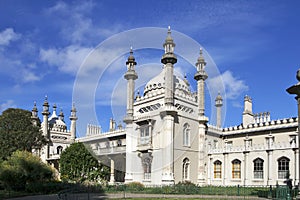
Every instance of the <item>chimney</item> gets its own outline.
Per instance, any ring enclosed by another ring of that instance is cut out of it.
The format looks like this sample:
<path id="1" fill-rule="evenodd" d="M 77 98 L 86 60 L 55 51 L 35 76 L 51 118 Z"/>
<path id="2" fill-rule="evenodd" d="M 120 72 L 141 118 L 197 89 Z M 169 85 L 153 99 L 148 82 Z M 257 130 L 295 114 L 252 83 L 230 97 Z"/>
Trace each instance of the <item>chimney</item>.
<path id="1" fill-rule="evenodd" d="M 243 118 L 243 122 L 242 122 L 244 127 L 246 127 L 250 124 L 254 123 L 254 119 L 252 109 L 252 99 L 248 96 L 246 95 L 244 98 L 244 107 Z"/>

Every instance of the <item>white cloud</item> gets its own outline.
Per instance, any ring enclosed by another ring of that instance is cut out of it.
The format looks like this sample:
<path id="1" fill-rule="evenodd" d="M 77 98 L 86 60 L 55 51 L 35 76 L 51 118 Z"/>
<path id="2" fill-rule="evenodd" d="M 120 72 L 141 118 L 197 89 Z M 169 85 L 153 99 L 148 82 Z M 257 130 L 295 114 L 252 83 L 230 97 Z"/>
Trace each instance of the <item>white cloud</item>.
<path id="1" fill-rule="evenodd" d="M 8 28 L 4 30 L 5 31 L 0 32 L 0 45 L 1 45 L 5 46 L 10 44 L 11 41 L 14 41 L 20 38 L 21 36 L 21 35 L 16 33 L 12 28 Z"/>
<path id="2" fill-rule="evenodd" d="M 41 49 L 40 52 L 40 60 L 47 63 L 51 66 L 56 66 L 61 71 L 66 73 L 75 74 L 85 59 L 88 54 L 92 51 L 92 48 L 84 47 L 75 45 L 71 45 L 61 49 L 53 49 L 55 48 L 49 49 Z"/>
<path id="3" fill-rule="evenodd" d="M 7 101 L 0 104 L 0 113 L 1 113 L 5 110 L 9 108 L 15 108 L 16 106 L 13 100 L 7 100 Z"/>
<path id="4" fill-rule="evenodd" d="M 215 94 L 222 89 L 219 89 L 223 87 L 225 88 L 226 95 L 226 98 L 231 99 L 235 99 L 241 95 L 243 93 L 248 90 L 248 86 L 246 85 L 245 81 L 233 76 L 232 72 L 228 70 L 222 74 L 218 76 L 208 79 L 207 82 L 209 86 L 210 92 Z"/>

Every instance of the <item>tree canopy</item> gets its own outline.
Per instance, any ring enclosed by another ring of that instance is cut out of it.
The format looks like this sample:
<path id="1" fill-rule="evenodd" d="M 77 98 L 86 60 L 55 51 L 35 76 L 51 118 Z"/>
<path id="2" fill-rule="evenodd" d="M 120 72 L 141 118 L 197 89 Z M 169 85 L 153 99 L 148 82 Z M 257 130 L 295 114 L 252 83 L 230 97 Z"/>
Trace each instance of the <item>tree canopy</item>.
<path id="1" fill-rule="evenodd" d="M 73 143 L 63 151 L 60 158 L 61 176 L 62 180 L 69 180 L 78 182 L 82 182 L 86 180 L 91 181 L 101 181 L 105 179 L 109 173 L 109 169 L 105 166 L 100 163 L 88 150 L 83 143 Z"/>
<path id="2" fill-rule="evenodd" d="M 49 181 L 53 179 L 53 172 L 51 168 L 40 160 L 40 158 L 27 151 L 16 151 L 9 157 L 4 161 L 0 163 L 0 180 L 6 188 L 17 190 L 24 190 L 26 184 L 31 183 L 42 182 Z"/>
<path id="3" fill-rule="evenodd" d="M 30 151 L 34 148 L 39 148 L 43 145 L 47 143 L 45 138 L 40 130 L 40 121 L 38 121 L 38 125 L 36 126 L 32 124 L 31 116 L 31 112 L 26 110 L 14 108 L 10 108 L 2 112 L 2 115 L 0 115 L 0 159 L 5 159 L 17 150 L 23 150 Z"/>

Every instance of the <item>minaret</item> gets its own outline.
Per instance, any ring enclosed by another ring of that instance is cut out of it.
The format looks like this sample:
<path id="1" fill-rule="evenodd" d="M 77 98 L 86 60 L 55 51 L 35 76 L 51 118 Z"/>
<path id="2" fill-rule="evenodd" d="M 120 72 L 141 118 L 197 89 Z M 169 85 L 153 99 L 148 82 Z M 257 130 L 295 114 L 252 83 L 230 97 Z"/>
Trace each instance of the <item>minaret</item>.
<path id="1" fill-rule="evenodd" d="M 165 103 L 166 107 L 171 106 L 173 106 L 174 102 L 173 95 L 174 97 L 174 73 L 174 69 L 173 65 L 177 62 L 177 59 L 174 53 L 175 42 L 174 44 L 173 39 L 171 36 L 171 34 L 170 25 L 168 28 L 168 32 L 167 37 L 163 46 L 165 50 L 165 52 L 161 59 L 161 63 L 165 64 L 164 65 L 165 77 Z"/>
<path id="2" fill-rule="evenodd" d="M 34 106 L 32 110 L 32 115 L 31 117 L 32 123 L 35 127 L 36 126 L 38 125 L 38 110 L 36 106 L 36 102 L 34 102 Z"/>
<path id="3" fill-rule="evenodd" d="M 219 92 L 215 100 L 215 104 L 217 112 L 216 121 L 216 126 L 220 128 L 221 126 L 221 118 L 222 120 L 221 111 L 223 103 L 223 100 L 221 94 L 220 96 L 220 92 Z"/>
<path id="4" fill-rule="evenodd" d="M 200 55 L 198 59 L 197 60 L 196 66 L 197 70 L 196 74 L 194 75 L 194 79 L 197 80 L 197 89 L 198 111 L 198 135 L 199 141 L 198 152 L 199 150 L 198 157 L 198 184 L 200 185 L 204 185 L 206 184 L 205 177 L 206 177 L 205 172 L 206 171 L 205 166 L 205 143 L 206 125 L 207 121 L 208 123 L 208 119 L 205 115 L 205 81 L 208 77 L 207 73 L 206 73 L 204 68 L 205 68 L 206 63 L 203 56 L 202 49 L 200 49 Z"/>
<path id="5" fill-rule="evenodd" d="M 198 104 L 198 115 L 200 116 L 204 116 L 205 110 L 205 91 L 204 87 L 205 81 L 208 77 L 207 74 L 204 69 L 206 65 L 206 63 L 203 56 L 202 49 L 200 49 L 200 55 L 198 59 L 196 64 L 197 70 L 196 74 L 194 75 L 194 79 L 197 80 L 197 86 Z"/>
<path id="6" fill-rule="evenodd" d="M 50 113 L 49 112 L 49 105 L 47 96 L 46 95 L 43 105 L 43 110 L 42 114 L 43 116 L 43 123 L 42 130 L 43 134 L 47 141 L 49 141 L 49 130 L 48 117 Z M 45 144 L 47 145 L 42 148 L 41 160 L 42 159 L 45 163 L 49 156 L 49 144 Z"/>
<path id="7" fill-rule="evenodd" d="M 124 122 L 127 123 L 132 123 L 133 117 L 133 109 L 134 97 L 135 81 L 138 77 L 137 73 L 135 71 L 135 67 L 137 63 L 135 61 L 135 57 L 134 59 L 133 52 L 132 48 L 131 46 L 130 53 L 130 54 L 126 63 L 127 67 L 127 71 L 124 76 L 124 77 L 127 81 L 127 108 L 126 117 L 124 118 Z"/>
<path id="8" fill-rule="evenodd" d="M 162 148 L 162 184 L 169 185 L 174 183 L 174 140 L 173 142 L 174 136 L 174 118 L 177 113 L 174 107 L 174 64 L 178 61 L 174 53 L 174 49 L 175 45 L 171 36 L 171 31 L 169 26 L 168 28 L 167 37 L 163 45 L 165 52 L 162 57 L 161 61 L 164 65 L 165 90 L 165 94 L 164 103 L 165 103 L 164 110 L 160 113 L 163 118 L 163 132 L 160 137 L 163 145 Z"/>
<path id="9" fill-rule="evenodd" d="M 130 54 L 126 63 L 127 67 L 127 71 L 124 76 L 124 77 L 127 81 L 127 108 L 126 115 L 123 121 L 126 123 L 126 167 L 125 182 L 132 182 L 135 171 L 135 167 L 133 162 L 135 162 L 136 154 L 135 150 L 137 143 L 136 135 L 134 135 L 133 120 L 133 111 L 134 97 L 135 81 L 138 77 L 137 73 L 135 71 L 136 62 L 134 57 L 132 47 L 130 49 Z"/>
<path id="10" fill-rule="evenodd" d="M 76 134 L 76 120 L 78 119 L 76 115 L 76 111 L 77 113 L 75 106 L 75 104 L 73 103 L 71 111 L 71 115 L 69 119 L 70 119 L 71 123 L 70 130 L 71 136 L 70 140 L 71 138 L 71 143 L 74 143 L 75 142 Z"/>

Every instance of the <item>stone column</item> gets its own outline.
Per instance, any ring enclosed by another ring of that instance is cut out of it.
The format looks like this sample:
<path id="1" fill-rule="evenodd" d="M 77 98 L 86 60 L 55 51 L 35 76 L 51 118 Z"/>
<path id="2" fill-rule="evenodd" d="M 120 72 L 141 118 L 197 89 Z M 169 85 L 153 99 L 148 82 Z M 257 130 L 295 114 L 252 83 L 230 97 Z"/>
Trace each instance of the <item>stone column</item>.
<path id="1" fill-rule="evenodd" d="M 114 161 L 111 157 L 110 162 L 110 184 L 111 184 L 115 183 L 114 170 L 115 170 Z"/>
<path id="2" fill-rule="evenodd" d="M 272 161 L 273 150 L 269 150 L 267 151 L 268 157 L 268 176 L 267 185 L 271 185 L 275 184 L 273 182 L 273 176 L 274 172 L 272 166 L 272 164 L 273 160 Z"/>
<path id="3" fill-rule="evenodd" d="M 223 185 L 226 186 L 228 181 L 227 178 L 228 180 L 228 176 L 227 167 L 229 166 L 228 159 L 228 153 L 224 153 L 223 156 L 224 154 L 224 161 L 222 165 L 223 171 Z"/>
<path id="4" fill-rule="evenodd" d="M 162 172 L 162 183 L 167 185 L 174 184 L 174 175 L 173 156 L 173 144 L 174 124 L 174 117 L 171 115 L 167 115 L 162 119 L 164 120 L 163 131 L 163 143 L 165 146 L 163 147 L 162 162 L 163 169 Z"/>

